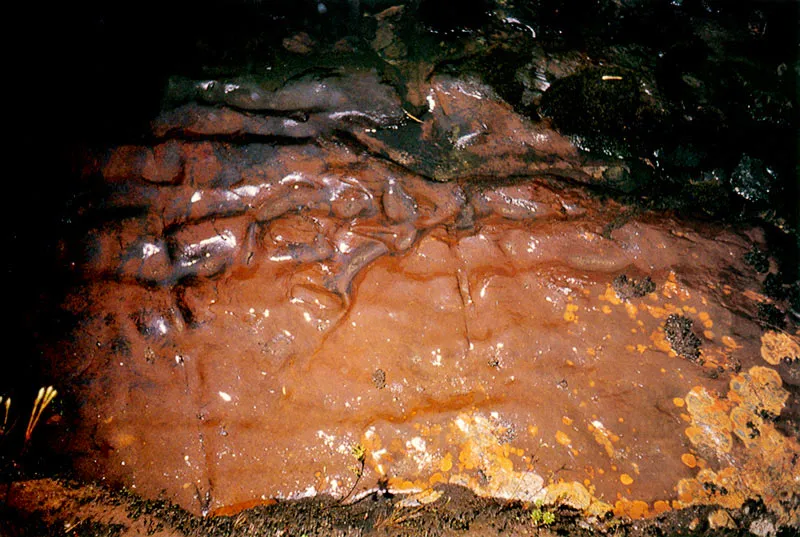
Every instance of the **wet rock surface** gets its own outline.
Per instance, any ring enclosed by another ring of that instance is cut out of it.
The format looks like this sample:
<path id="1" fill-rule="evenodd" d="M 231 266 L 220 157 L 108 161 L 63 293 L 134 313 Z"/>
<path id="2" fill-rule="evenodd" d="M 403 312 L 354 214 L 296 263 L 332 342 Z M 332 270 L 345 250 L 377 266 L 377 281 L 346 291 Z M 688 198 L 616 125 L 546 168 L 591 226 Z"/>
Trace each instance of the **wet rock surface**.
<path id="1" fill-rule="evenodd" d="M 293 509 L 348 510 L 368 521 L 360 531 L 380 531 L 410 523 L 409 509 L 432 509 L 450 521 L 440 531 L 466 531 L 476 519 L 447 509 L 448 502 L 524 512 L 524 531 L 542 531 L 556 514 L 596 525 L 630 519 L 668 517 L 676 531 L 790 528 L 798 526 L 800 402 L 794 252 L 771 255 L 771 244 L 792 244 L 795 216 L 776 200 L 787 196 L 785 163 L 756 144 L 746 152 L 720 150 L 733 132 L 769 117 L 778 130 L 796 124 L 779 90 L 742 89 L 740 97 L 762 103 L 758 118 L 714 108 L 724 90 L 702 70 L 725 52 L 713 47 L 689 70 L 679 46 L 652 62 L 653 43 L 591 42 L 575 51 L 545 24 L 561 24 L 541 1 L 537 13 L 500 3 L 473 20 L 447 21 L 427 2 L 365 12 L 359 38 L 300 33 L 280 37 L 275 71 L 229 66 L 167 77 L 162 103 L 144 134 L 116 143 L 85 144 L 73 151 L 74 193 L 52 250 L 70 286 L 46 298 L 57 302 L 53 325 L 37 343 L 44 378 L 56 379 L 64 405 L 47 427 L 54 451 L 68 458 L 77 475 L 152 498 L 163 497 L 195 515 L 226 517 L 257 506 L 301 500 Z M 700 50 L 726 24 L 677 5 L 669 16 L 696 25 L 684 31 L 702 36 L 687 49 Z M 18 488 L 23 500 L 50 483 L 31 483 Z M 734 206 L 743 221 L 711 220 Z M 410 23 L 416 13 L 426 21 L 422 33 Z M 460 498 L 466 491 L 500 504 Z M 700 143 L 713 124 L 718 139 Z"/>
<path id="2" fill-rule="evenodd" d="M 63 242 L 64 260 L 80 278 L 65 306 L 77 324 L 69 340 L 53 349 L 53 366 L 80 406 L 69 446 L 76 469 L 153 497 L 162 491 L 183 507 L 199 513 L 218 512 L 256 500 L 327 494 L 345 499 L 361 497 L 384 482 L 388 491 L 424 491 L 440 482 L 465 486 L 483 496 L 566 505 L 589 516 L 646 514 L 711 500 L 689 487 L 747 469 L 727 458 L 773 465 L 777 474 L 768 484 L 779 495 L 793 490 L 796 464 L 797 441 L 771 428 L 789 396 L 776 370 L 761 367 L 759 326 L 751 320 L 758 305 L 741 292 L 754 284 L 744 260 L 754 238 L 728 228 L 676 220 L 661 212 L 633 212 L 620 222 L 627 209 L 564 182 L 552 163 L 589 178 L 574 147 L 498 104 L 489 105 L 494 126 L 462 149 L 482 155 L 485 167 L 510 170 L 501 184 L 462 177 L 439 183 L 396 161 L 402 149 L 375 150 L 374 125 L 348 126 L 356 134 L 289 144 L 170 138 L 151 146 L 120 146 L 101 154 L 83 170 L 87 179 L 104 185 L 80 208 L 84 223 L 94 223 L 79 240 Z M 473 93 L 456 81 L 431 81 L 431 94 L 447 93 L 447 117 L 455 126 L 480 117 Z M 493 139 L 512 140 L 524 151 L 539 151 L 547 165 L 512 160 Z M 731 508 L 759 495 L 748 481 L 729 484 Z M 775 401 L 768 408 L 728 405 L 766 390 Z M 224 116 L 205 130 L 208 136 L 231 134 Z M 171 127 L 164 115 L 155 122 L 156 134 L 186 133 Z M 796 510 L 773 505 L 785 522 L 796 520 Z M 772 455 L 762 453 L 761 437 L 770 438 Z M 703 342 L 692 332 L 693 318 L 702 328 Z M 426 125 L 416 139 L 425 144 Z M 373 92 L 386 91 L 373 79 Z"/>

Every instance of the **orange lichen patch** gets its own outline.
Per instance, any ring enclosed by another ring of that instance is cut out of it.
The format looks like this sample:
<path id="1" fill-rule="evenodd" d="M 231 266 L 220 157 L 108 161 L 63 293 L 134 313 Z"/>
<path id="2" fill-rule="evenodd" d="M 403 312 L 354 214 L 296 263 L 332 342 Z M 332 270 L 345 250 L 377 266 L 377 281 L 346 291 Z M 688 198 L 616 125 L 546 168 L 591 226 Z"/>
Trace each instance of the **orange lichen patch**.
<path id="1" fill-rule="evenodd" d="M 662 290 L 662 295 L 667 298 L 673 298 L 677 293 L 678 289 L 676 277 L 675 273 L 671 271 L 663 285 Z"/>
<path id="2" fill-rule="evenodd" d="M 728 396 L 732 401 L 739 402 L 742 407 L 759 414 L 763 412 L 773 415 L 779 415 L 789 395 L 787 391 L 782 388 L 782 382 L 780 376 L 774 369 L 758 366 L 754 366 L 746 373 L 734 376 L 729 383 L 731 391 Z"/>
<path id="3" fill-rule="evenodd" d="M 562 422 L 564 425 L 571 426 L 574 420 L 566 416 L 563 416 L 562 418 Z"/>
<path id="4" fill-rule="evenodd" d="M 692 425 L 686 429 L 686 434 L 694 445 L 709 448 L 719 453 L 729 453 L 732 446 L 732 438 L 731 433 L 732 425 L 728 415 L 729 405 L 726 401 L 716 398 L 703 387 L 697 386 L 690 391 L 685 398 L 687 409 L 692 418 Z"/>
<path id="5" fill-rule="evenodd" d="M 666 339 L 665 335 L 663 331 L 659 329 L 651 333 L 650 338 L 655 348 L 660 351 L 674 354 L 669 343 Z"/>
<path id="6" fill-rule="evenodd" d="M 747 298 L 753 301 L 761 303 L 767 302 L 768 299 L 762 294 L 756 292 L 749 289 L 743 291 L 743 295 Z"/>
<path id="7" fill-rule="evenodd" d="M 641 304 L 641 307 L 645 309 L 653 318 L 660 319 L 665 319 L 668 315 L 679 312 L 679 308 L 674 305 L 670 303 L 666 303 L 662 306 L 664 307 L 646 304 Z"/>
<path id="8" fill-rule="evenodd" d="M 612 310 L 609 305 L 604 305 L 601 307 L 601 311 L 605 314 L 609 314 L 613 311 Z"/>
<path id="9" fill-rule="evenodd" d="M 697 459 L 693 454 L 689 453 L 684 453 L 686 454 L 681 455 L 681 460 L 683 464 L 690 468 L 695 468 L 697 465 Z"/>
<path id="10" fill-rule="evenodd" d="M 605 292 L 598 297 L 602 301 L 607 301 L 614 305 L 618 305 L 622 303 L 622 302 L 619 298 L 611 285 L 607 284 Z"/>
<path id="11" fill-rule="evenodd" d="M 431 487 L 437 484 L 438 483 L 447 483 L 448 481 L 446 477 L 440 472 L 437 472 L 430 476 L 430 477 L 428 481 Z"/>
<path id="12" fill-rule="evenodd" d="M 566 305 L 566 309 L 563 315 L 564 320 L 568 322 L 578 322 L 578 317 L 576 313 L 578 309 L 578 305 L 569 303 Z"/>
<path id="13" fill-rule="evenodd" d="M 715 339 L 715 335 L 713 331 L 709 330 L 705 330 L 704 332 L 703 330 L 703 335 L 706 339 L 711 340 Z"/>
<path id="14" fill-rule="evenodd" d="M 615 502 L 614 509 L 614 515 L 618 517 L 628 517 L 632 519 L 641 519 L 650 515 L 649 506 L 647 502 L 637 500 L 633 501 L 625 499 L 620 499 Z"/>
<path id="15" fill-rule="evenodd" d="M 679 397 L 675 397 L 672 401 L 675 406 L 680 408 L 684 407 L 685 403 L 684 399 Z"/>
<path id="16" fill-rule="evenodd" d="M 661 500 L 656 500 L 653 505 L 653 514 L 657 515 L 671 510 L 669 502 Z"/>
<path id="17" fill-rule="evenodd" d="M 571 440 L 569 436 L 565 433 L 559 430 L 558 430 L 555 435 L 556 441 L 560 444 L 564 446 L 569 446 L 567 445 L 571 444 Z"/>
<path id="18" fill-rule="evenodd" d="M 413 482 L 409 480 L 397 477 L 393 477 L 388 479 L 388 486 L 392 491 L 401 492 L 416 492 L 421 489 Z"/>
<path id="19" fill-rule="evenodd" d="M 797 338 L 783 332 L 771 331 L 767 331 L 761 337 L 761 355 L 764 360 L 772 365 L 776 365 L 785 357 L 792 359 L 796 359 L 800 358 L 800 345 Z"/>
<path id="20" fill-rule="evenodd" d="M 588 427 L 596 442 L 604 448 L 608 456 L 614 458 L 616 457 L 615 449 L 612 443 L 618 441 L 619 437 L 610 431 L 599 421 L 595 419 Z"/>
<path id="21" fill-rule="evenodd" d="M 722 336 L 721 340 L 724 345 L 730 349 L 735 350 L 740 349 L 743 347 L 741 345 L 737 344 L 735 340 L 731 337 L 729 336 Z"/>
<path id="22" fill-rule="evenodd" d="M 797 493 L 800 470 L 800 445 L 796 439 L 782 435 L 763 415 L 778 415 L 789 395 L 781 386 L 781 379 L 773 369 L 756 366 L 742 374 L 734 376 L 731 380 L 727 399 L 719 399 L 700 387 L 693 388 L 686 398 L 687 406 L 692 416 L 693 424 L 686 432 L 694 444 L 713 448 L 718 456 L 727 454 L 725 447 L 730 429 L 743 446 L 736 450 L 735 466 L 727 466 L 715 471 L 700 459 L 696 459 L 697 468 L 701 468 L 695 478 L 680 480 L 677 487 L 678 495 L 675 507 L 684 507 L 690 505 L 716 505 L 729 509 L 740 508 L 747 499 L 761 499 L 765 505 L 778 519 L 779 523 L 797 526 L 800 522 L 800 508 L 795 504 L 780 501 Z M 722 414 L 731 406 L 730 415 L 725 419 Z M 681 458 L 688 467 L 687 456 Z"/>
<path id="23" fill-rule="evenodd" d="M 620 478 L 621 483 L 627 486 L 627 485 L 631 485 L 634 481 L 632 477 L 630 475 L 626 474 L 622 474 L 621 473 Z"/>
<path id="24" fill-rule="evenodd" d="M 635 320 L 638 314 L 638 310 L 636 306 L 635 305 L 630 303 L 626 303 L 625 306 L 626 311 L 630 319 Z"/>
<path id="25" fill-rule="evenodd" d="M 709 329 L 713 328 L 713 322 L 710 318 L 710 316 L 708 312 L 702 311 L 698 314 L 699 321 L 703 324 L 704 328 Z"/>

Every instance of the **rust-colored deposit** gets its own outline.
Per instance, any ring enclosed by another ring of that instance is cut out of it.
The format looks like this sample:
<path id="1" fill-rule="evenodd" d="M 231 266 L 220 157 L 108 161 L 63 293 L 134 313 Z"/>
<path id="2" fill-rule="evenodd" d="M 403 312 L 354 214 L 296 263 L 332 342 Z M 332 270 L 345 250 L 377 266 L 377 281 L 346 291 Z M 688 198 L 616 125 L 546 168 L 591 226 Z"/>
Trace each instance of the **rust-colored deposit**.
<path id="1" fill-rule="evenodd" d="M 284 145 L 169 138 L 170 128 L 159 126 L 163 139 L 153 147 L 120 146 L 87 165 L 87 174 L 103 184 L 103 195 L 85 214 L 112 214 L 77 243 L 65 242 L 64 259 L 74 263 L 81 279 L 65 306 L 78 320 L 70 338 L 50 351 L 62 388 L 80 404 L 69 447 L 81 472 L 153 497 L 162 492 L 193 512 L 225 512 L 271 499 L 330 494 L 349 501 L 386 483 L 390 490 L 422 492 L 439 483 L 463 485 L 481 495 L 565 504 L 588 515 L 646 516 L 697 503 L 739 508 L 749 498 L 761 499 L 782 523 L 798 524 L 797 504 L 790 501 L 800 485 L 799 441 L 775 425 L 790 400 L 773 349 L 798 349 L 793 334 L 764 335 L 753 319 L 758 303 L 743 292 L 757 286 L 742 258 L 760 234 L 676 220 L 665 214 L 632 211 L 556 179 L 569 163 L 571 176 L 591 178 L 596 168 L 583 168 L 576 150 L 498 103 L 488 107 L 494 129 L 454 140 L 452 151 L 476 151 L 446 170 L 449 182 L 434 182 L 414 172 L 416 161 L 392 162 L 391 137 L 363 145 L 331 136 Z M 434 85 L 429 94 L 439 99 L 418 135 L 435 129 L 439 109 L 454 124 L 465 118 L 472 95 L 456 83 Z M 476 182 L 450 176 L 473 157 L 484 159 L 481 170 L 505 169 L 514 181 Z M 381 125 L 346 126 L 369 138 Z M 513 136 L 526 141 L 511 160 L 508 142 Z M 675 349 L 678 336 L 692 344 L 690 353 Z M 664 330 L 671 318 L 685 333 Z"/>

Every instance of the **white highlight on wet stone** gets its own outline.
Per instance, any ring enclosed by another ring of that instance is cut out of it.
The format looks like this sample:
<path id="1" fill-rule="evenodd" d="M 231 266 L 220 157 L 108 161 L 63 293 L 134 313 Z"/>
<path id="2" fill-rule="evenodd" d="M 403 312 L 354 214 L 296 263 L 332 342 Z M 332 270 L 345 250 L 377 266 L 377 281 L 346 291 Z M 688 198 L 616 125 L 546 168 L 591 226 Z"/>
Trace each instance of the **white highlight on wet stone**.
<path id="1" fill-rule="evenodd" d="M 142 245 L 142 255 L 143 259 L 148 258 L 161 252 L 163 250 L 158 245 L 151 243 L 146 243 Z"/>
<path id="2" fill-rule="evenodd" d="M 436 106 L 436 102 L 432 95 L 429 94 L 426 98 L 428 104 L 429 112 L 433 112 L 434 111 Z"/>
<path id="3" fill-rule="evenodd" d="M 474 138 L 478 136 L 481 132 L 474 132 L 462 136 L 457 139 L 454 145 L 458 149 L 462 149 Z"/>
<path id="4" fill-rule="evenodd" d="M 294 258 L 290 255 L 279 255 L 275 256 L 271 256 L 269 259 L 270 261 L 277 262 L 290 261 Z"/>
<path id="5" fill-rule="evenodd" d="M 232 399 L 232 398 L 228 393 L 221 391 L 218 392 L 218 393 L 221 398 L 226 402 L 230 402 Z"/>

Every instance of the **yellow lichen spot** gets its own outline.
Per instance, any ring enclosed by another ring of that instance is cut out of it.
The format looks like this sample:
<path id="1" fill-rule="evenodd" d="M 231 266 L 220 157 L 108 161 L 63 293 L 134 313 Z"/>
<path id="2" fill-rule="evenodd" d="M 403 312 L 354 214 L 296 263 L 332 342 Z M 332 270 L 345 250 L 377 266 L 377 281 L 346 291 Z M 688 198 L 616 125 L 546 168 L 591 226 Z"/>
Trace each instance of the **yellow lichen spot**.
<path id="1" fill-rule="evenodd" d="M 631 320 L 635 320 L 637 316 L 638 312 L 638 310 L 636 306 L 630 303 L 625 303 L 625 308 L 628 315 Z"/>
<path id="2" fill-rule="evenodd" d="M 529 425 L 528 428 L 528 433 L 532 436 L 537 436 L 538 434 L 538 426 L 533 425 Z"/>
<path id="3" fill-rule="evenodd" d="M 693 454 L 689 453 L 684 453 L 686 454 L 681 455 L 681 460 L 683 464 L 690 468 L 695 468 L 697 465 L 697 459 Z"/>
<path id="4" fill-rule="evenodd" d="M 726 284 L 723 287 L 723 294 L 728 295 L 732 294 L 733 290 L 731 286 Z"/>
<path id="5" fill-rule="evenodd" d="M 589 383 L 589 387 L 594 387 L 596 386 L 596 382 L 594 380 L 590 380 Z"/>
<path id="6" fill-rule="evenodd" d="M 674 352 L 671 347 L 669 343 L 666 339 L 664 332 L 661 330 L 656 330 L 650 334 L 650 339 L 657 350 L 668 353 Z"/>
<path id="7" fill-rule="evenodd" d="M 627 485 L 631 485 L 634 481 L 632 477 L 630 475 L 626 474 L 622 474 L 621 473 L 620 478 L 621 483 L 627 486 Z"/>
<path id="8" fill-rule="evenodd" d="M 674 272 L 670 272 L 668 277 L 662 288 L 662 295 L 666 298 L 670 298 L 674 297 L 677 293 L 677 284 Z"/>
<path id="9" fill-rule="evenodd" d="M 643 354 L 647 349 L 647 347 L 646 346 L 641 344 L 637 344 L 636 349 L 640 354 Z"/>
<path id="10" fill-rule="evenodd" d="M 562 418 L 562 422 L 564 425 L 571 426 L 574 420 L 566 416 L 563 416 Z"/>
<path id="11" fill-rule="evenodd" d="M 570 303 L 566 305 L 566 309 L 563 315 L 564 320 L 568 322 L 577 322 L 578 318 L 576 314 L 577 310 L 578 310 L 578 306 Z"/>
<path id="12" fill-rule="evenodd" d="M 761 338 L 761 355 L 764 360 L 772 365 L 776 365 L 785 357 L 792 359 L 796 359 L 800 358 L 800 345 L 797 338 L 783 332 L 771 331 L 766 331 Z"/>
<path id="13" fill-rule="evenodd" d="M 603 305 L 601 309 L 601 311 L 605 314 L 610 314 L 612 311 L 609 305 Z"/>
<path id="14" fill-rule="evenodd" d="M 748 290 L 743 291 L 743 295 L 747 298 L 755 302 L 763 303 L 768 301 L 764 295 L 748 289 Z"/>
<path id="15" fill-rule="evenodd" d="M 732 337 L 728 336 L 722 336 L 721 340 L 723 344 L 724 345 L 730 349 L 734 350 L 742 348 L 741 346 L 737 344 L 735 340 Z"/>
<path id="16" fill-rule="evenodd" d="M 587 427 L 592 433 L 595 441 L 603 447 L 609 457 L 615 457 L 615 452 L 612 441 L 618 440 L 618 437 L 605 428 L 602 423 L 598 421 L 595 421 Z"/>
<path id="17" fill-rule="evenodd" d="M 452 455 L 451 453 L 447 453 L 440 462 L 440 470 L 443 472 L 447 472 L 451 470 L 453 465 Z"/>
<path id="18" fill-rule="evenodd" d="M 612 286 L 607 284 L 604 294 L 600 295 L 599 298 L 601 300 L 607 301 L 614 305 L 618 305 L 622 303 L 621 301 L 612 287 Z"/>
<path id="19" fill-rule="evenodd" d="M 569 445 L 571 442 L 571 440 L 567 434 L 559 430 L 559 431 L 556 432 L 555 437 L 557 442 L 562 445 L 565 446 Z"/>
<path id="20" fill-rule="evenodd" d="M 705 330 L 704 332 L 703 330 L 703 336 L 708 340 L 713 341 L 715 337 L 715 335 L 713 331 L 709 330 Z"/>
<path id="21" fill-rule="evenodd" d="M 676 397 L 672 399 L 673 403 L 676 407 L 683 407 L 685 404 L 685 400 L 679 397 Z"/>

